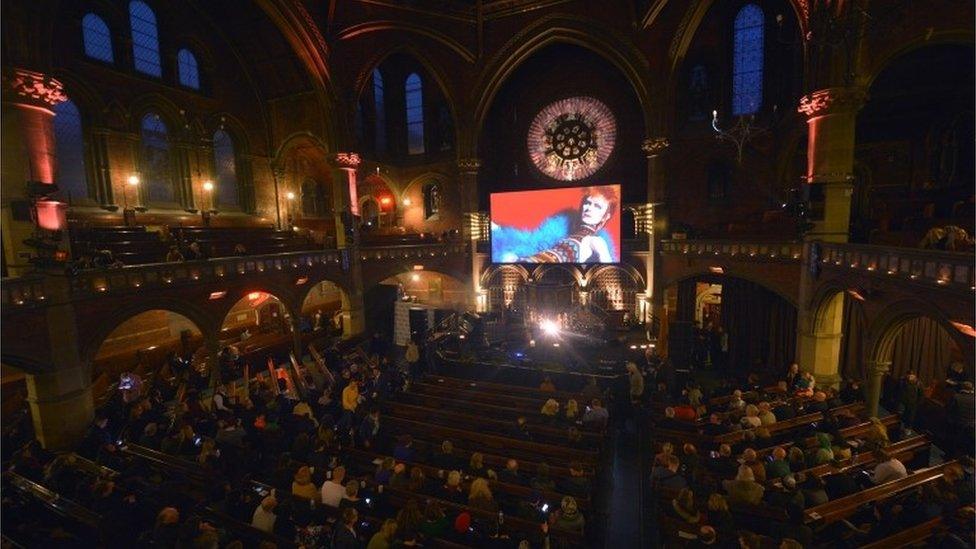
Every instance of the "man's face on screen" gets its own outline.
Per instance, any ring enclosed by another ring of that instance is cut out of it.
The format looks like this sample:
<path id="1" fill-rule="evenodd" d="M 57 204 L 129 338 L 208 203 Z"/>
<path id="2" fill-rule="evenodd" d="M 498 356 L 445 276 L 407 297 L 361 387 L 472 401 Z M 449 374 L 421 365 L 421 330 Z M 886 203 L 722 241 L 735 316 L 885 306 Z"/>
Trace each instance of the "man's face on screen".
<path id="1" fill-rule="evenodd" d="M 604 219 L 607 214 L 609 206 L 609 201 L 604 197 L 600 195 L 590 195 L 585 198 L 582 205 L 581 216 L 582 222 L 587 225 L 599 225 Z"/>

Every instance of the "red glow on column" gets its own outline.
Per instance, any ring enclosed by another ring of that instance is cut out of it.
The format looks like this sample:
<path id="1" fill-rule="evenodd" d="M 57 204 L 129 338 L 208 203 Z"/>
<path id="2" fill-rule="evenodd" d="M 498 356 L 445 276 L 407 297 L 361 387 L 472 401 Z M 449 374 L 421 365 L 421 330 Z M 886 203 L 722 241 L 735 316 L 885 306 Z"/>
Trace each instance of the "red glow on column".
<path id="1" fill-rule="evenodd" d="M 343 171 L 347 174 L 348 178 L 347 182 L 350 196 L 350 209 L 352 214 L 358 216 L 359 212 L 356 171 L 353 169 L 344 169 Z"/>
<path id="2" fill-rule="evenodd" d="M 65 204 L 54 201 L 40 201 L 36 203 L 37 215 L 37 223 L 40 228 L 55 231 L 62 230 L 66 225 Z"/>

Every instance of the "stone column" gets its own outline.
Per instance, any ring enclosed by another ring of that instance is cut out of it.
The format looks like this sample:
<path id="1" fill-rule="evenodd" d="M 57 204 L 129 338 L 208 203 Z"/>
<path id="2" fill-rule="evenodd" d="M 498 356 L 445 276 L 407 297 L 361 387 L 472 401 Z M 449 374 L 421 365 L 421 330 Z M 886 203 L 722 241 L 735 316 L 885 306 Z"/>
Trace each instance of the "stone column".
<path id="1" fill-rule="evenodd" d="M 798 111 L 807 117 L 808 129 L 808 162 L 805 191 L 810 200 L 813 228 L 805 237 L 799 293 L 799 304 L 810 304 L 816 285 L 814 275 L 808 267 L 813 247 L 817 246 L 817 241 L 844 242 L 848 240 L 853 176 L 856 115 L 867 97 L 861 88 L 828 88 L 813 92 L 801 98 Z M 798 334 L 797 357 L 802 370 L 813 372 L 819 383 L 833 385 L 839 381 L 839 354 L 841 335 L 843 300 L 836 300 L 828 304 L 827 319 L 823 326 L 817 326 L 817 310 L 808 310 L 802 305 L 798 312 Z"/>
<path id="2" fill-rule="evenodd" d="M 478 172 L 481 166 L 480 158 L 464 158 L 458 160 L 459 180 L 463 217 L 462 222 L 468 226 L 462 228 L 462 233 L 466 233 L 469 238 L 469 246 L 471 262 L 471 296 L 469 300 L 478 310 L 487 308 L 480 284 L 480 273 L 485 259 L 478 255 L 478 241 L 482 236 L 478 227 L 480 216 L 478 209 L 478 199 L 477 190 Z"/>
<path id="3" fill-rule="evenodd" d="M 44 74 L 21 68 L 9 67 L 2 71 L 2 134 L 3 144 L 0 162 L 0 180 L 2 184 L 3 247 L 10 276 L 18 276 L 30 269 L 22 254 L 34 255 L 35 251 L 22 242 L 32 236 L 36 225 L 21 213 L 33 207 L 33 201 L 27 195 L 27 182 L 54 183 L 56 174 L 56 147 L 53 127 L 54 107 L 67 99 L 60 82 Z M 59 229 L 63 216 L 46 216 L 38 225 L 46 229 Z M 45 210 L 53 213 L 64 206 L 54 201 L 54 208 Z"/>
<path id="4" fill-rule="evenodd" d="M 457 162 L 459 173 L 459 183 L 461 199 L 461 211 L 465 213 L 477 212 L 479 210 L 478 203 L 478 194 L 477 190 L 478 182 L 478 175 L 481 165 L 480 159 L 476 158 L 461 158 Z"/>
<path id="5" fill-rule="evenodd" d="M 655 226 L 666 226 L 667 217 L 666 198 L 666 185 L 663 155 L 670 146 L 669 140 L 665 137 L 646 138 L 642 144 L 642 151 L 646 154 L 647 164 L 647 193 L 650 211 L 646 214 L 650 217 L 644 221 L 649 225 L 645 230 L 649 244 L 649 252 L 645 260 L 646 284 L 643 298 L 650 301 L 650 314 L 653 318 L 662 319 L 663 299 L 663 287 L 659 286 L 661 265 L 657 258 L 657 253 L 664 231 L 656 230 Z"/>
<path id="6" fill-rule="evenodd" d="M 890 361 L 881 361 L 873 360 L 867 362 L 867 374 L 868 372 L 866 403 L 868 417 L 877 417 L 882 389 L 884 377 L 889 371 L 891 363 Z"/>
<path id="7" fill-rule="evenodd" d="M 204 345 L 207 355 L 206 362 L 210 372 L 210 384 L 214 387 L 218 379 L 221 383 L 231 381 L 220 379 L 219 356 L 221 348 L 220 342 L 216 334 L 209 334 L 204 336 Z"/>
<path id="8" fill-rule="evenodd" d="M 81 359 L 75 312 L 70 300 L 70 294 L 67 279 L 62 276 L 49 276 L 46 281 L 45 287 L 50 305 L 44 311 L 50 352 L 51 370 L 31 374 L 27 376 L 28 401 L 37 438 L 47 450 L 66 450 L 75 447 L 83 438 L 94 416 L 94 402 L 91 386 L 92 377 L 91 366 Z"/>
<path id="9" fill-rule="evenodd" d="M 361 163 L 358 153 L 346 152 L 334 153 L 330 160 L 333 168 L 333 201 L 335 215 L 336 237 L 337 247 L 344 256 L 342 260 L 347 269 L 350 282 L 348 304 L 343 303 L 342 317 L 343 321 L 343 338 L 349 338 L 364 332 L 366 328 L 366 323 L 363 299 L 363 282 L 361 262 L 358 250 L 359 246 L 358 212 L 354 218 L 353 213 L 358 201 L 356 192 L 357 176 L 356 171 Z M 352 223 L 348 230 L 351 238 L 347 236 L 346 222 Z"/>
<path id="10" fill-rule="evenodd" d="M 92 165 L 86 168 L 91 172 L 95 191 L 95 197 L 100 206 L 114 206 L 114 199 L 107 142 L 110 131 L 104 128 L 93 128 L 89 133 L 91 137 L 90 152 L 89 157 Z"/>
<path id="11" fill-rule="evenodd" d="M 815 91 L 801 98 L 798 111 L 807 117 L 808 128 L 807 167 L 806 182 L 811 186 L 807 189 L 812 203 L 814 228 L 807 238 L 833 242 L 846 242 L 848 238 L 853 175 L 856 117 L 866 98 L 866 92 L 860 88 L 844 88 L 838 87 Z"/>

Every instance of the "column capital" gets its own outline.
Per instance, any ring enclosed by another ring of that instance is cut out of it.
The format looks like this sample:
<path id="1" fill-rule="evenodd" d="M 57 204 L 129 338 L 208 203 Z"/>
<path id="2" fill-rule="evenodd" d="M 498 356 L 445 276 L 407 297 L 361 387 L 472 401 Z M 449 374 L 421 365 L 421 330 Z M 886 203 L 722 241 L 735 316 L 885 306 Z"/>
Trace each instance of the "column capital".
<path id="1" fill-rule="evenodd" d="M 479 158 L 459 158 L 457 162 L 458 169 L 463 173 L 477 173 L 481 166 L 481 162 Z"/>
<path id="2" fill-rule="evenodd" d="M 330 157 L 330 163 L 335 167 L 341 169 L 347 169 L 354 170 L 358 168 L 361 162 L 359 154 L 354 152 L 338 152 Z"/>
<path id="3" fill-rule="evenodd" d="M 649 158 L 657 156 L 665 152 L 670 147 L 670 143 L 668 137 L 653 137 L 651 138 L 647 138 L 642 141 L 641 149 L 646 155 Z"/>
<path id="4" fill-rule="evenodd" d="M 818 90 L 801 97 L 797 111 L 810 118 L 843 112 L 856 112 L 863 106 L 867 98 L 867 93 L 865 89 L 857 87 L 835 87 Z"/>
<path id="5" fill-rule="evenodd" d="M 870 375 L 882 376 L 890 371 L 891 361 L 883 361 L 871 360 L 866 362 L 867 369 L 867 373 Z"/>
<path id="6" fill-rule="evenodd" d="M 2 74 L 4 101 L 46 109 L 50 109 L 68 99 L 61 82 L 42 73 L 14 67 L 4 70 Z"/>

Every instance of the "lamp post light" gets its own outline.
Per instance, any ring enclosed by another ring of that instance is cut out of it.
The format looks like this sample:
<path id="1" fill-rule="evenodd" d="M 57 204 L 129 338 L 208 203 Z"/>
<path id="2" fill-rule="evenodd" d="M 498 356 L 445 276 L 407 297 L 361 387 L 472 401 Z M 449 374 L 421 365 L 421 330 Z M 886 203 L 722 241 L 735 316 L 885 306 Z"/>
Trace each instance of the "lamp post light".
<path id="1" fill-rule="evenodd" d="M 212 181 L 207 180 L 203 182 L 202 187 L 204 194 L 207 198 L 205 198 L 205 204 L 201 204 L 201 206 L 206 206 L 201 208 L 201 214 L 205 226 L 209 226 L 211 214 L 214 209 L 214 200 L 213 195 L 214 185 Z"/>
<path id="2" fill-rule="evenodd" d="M 127 226 L 135 223 L 135 210 L 128 207 L 128 188 L 130 187 L 137 188 L 140 183 L 140 177 L 136 174 L 132 174 L 127 178 L 126 183 L 123 187 L 123 220 L 125 225 Z"/>
<path id="3" fill-rule="evenodd" d="M 288 211 L 287 209 L 288 219 L 287 219 L 289 227 L 294 227 L 294 203 L 296 198 L 296 194 L 292 191 L 286 192 L 286 198 L 288 202 Z"/>

